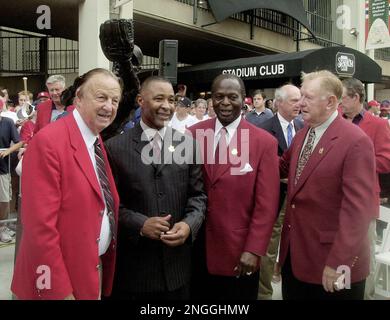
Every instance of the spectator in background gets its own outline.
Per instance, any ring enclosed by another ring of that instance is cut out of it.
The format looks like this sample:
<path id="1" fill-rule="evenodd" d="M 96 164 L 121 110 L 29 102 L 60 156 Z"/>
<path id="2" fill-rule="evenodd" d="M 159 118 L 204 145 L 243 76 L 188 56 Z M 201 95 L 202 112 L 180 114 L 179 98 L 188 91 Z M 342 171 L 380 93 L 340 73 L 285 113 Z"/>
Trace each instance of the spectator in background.
<path id="1" fill-rule="evenodd" d="M 376 170 L 378 174 L 390 173 L 390 127 L 387 121 L 374 116 L 363 108 L 363 104 L 365 100 L 365 89 L 363 84 L 359 79 L 349 78 L 343 81 L 342 109 L 344 118 L 358 126 L 368 135 L 374 146 L 376 162 Z M 374 277 L 375 269 L 376 224 L 374 218 L 370 226 L 368 235 L 370 240 L 371 248 L 371 259 L 370 274 L 366 281 L 365 295 L 365 299 L 370 300 L 374 300 L 375 296 L 375 281 Z M 379 211 L 380 185 L 377 177 L 376 185 L 377 201 L 376 216 L 378 217 Z"/>
<path id="2" fill-rule="evenodd" d="M 61 99 L 61 95 L 65 88 L 65 78 L 61 75 L 52 75 L 47 79 L 46 84 L 49 93 L 51 98 L 37 106 L 37 118 L 35 127 L 34 132 L 36 133 L 45 126 L 53 121 L 57 120 L 58 117 L 66 115 L 65 112 L 67 113 L 73 111 L 74 107 L 73 105 L 67 106 L 63 105 Z"/>
<path id="3" fill-rule="evenodd" d="M 23 142 L 19 140 L 19 135 L 13 122 L 11 119 L 4 117 L 0 115 L 0 242 L 10 242 L 15 233 L 6 226 L 1 224 L 1 220 L 7 219 L 9 210 L 9 203 L 12 198 L 12 193 L 11 178 L 9 164 L 9 155 L 23 146 Z M 11 146 L 11 142 L 15 143 Z"/>
<path id="4" fill-rule="evenodd" d="M 197 99 L 195 102 L 195 113 L 196 123 L 209 119 L 208 115 L 206 114 L 207 104 L 206 100 L 202 99 Z"/>
<path id="5" fill-rule="evenodd" d="M 265 107 L 272 111 L 273 113 L 277 113 L 276 112 L 274 109 L 275 105 L 274 107 L 274 101 L 271 99 L 267 99 L 265 103 Z"/>
<path id="6" fill-rule="evenodd" d="M 44 91 L 37 93 L 37 98 L 34 102 L 35 107 L 36 106 L 50 99 L 50 96 L 48 92 Z"/>
<path id="7" fill-rule="evenodd" d="M 388 119 L 390 123 L 390 102 L 389 100 L 385 100 L 381 102 L 380 109 L 380 117 L 386 119 Z"/>
<path id="8" fill-rule="evenodd" d="M 191 107 L 192 103 L 190 99 L 186 97 L 180 97 L 176 105 L 176 111 L 173 116 L 168 125 L 182 133 L 184 133 L 186 129 L 187 128 L 196 123 L 196 120 L 194 116 L 188 114 L 188 111 Z"/>
<path id="9" fill-rule="evenodd" d="M 273 113 L 270 109 L 266 108 L 265 107 L 265 99 L 266 97 L 264 93 L 260 90 L 256 90 L 253 95 L 254 105 L 254 109 L 246 115 L 246 120 L 259 128 L 260 124 L 273 117 Z"/>
<path id="10" fill-rule="evenodd" d="M 379 117 L 380 113 L 380 104 L 379 102 L 375 100 L 372 100 L 367 103 L 367 111 L 371 113 L 375 116 Z"/>
<path id="11" fill-rule="evenodd" d="M 214 113 L 213 103 L 211 98 L 207 99 L 207 114 L 209 118 L 215 118 L 216 116 L 215 111 Z"/>

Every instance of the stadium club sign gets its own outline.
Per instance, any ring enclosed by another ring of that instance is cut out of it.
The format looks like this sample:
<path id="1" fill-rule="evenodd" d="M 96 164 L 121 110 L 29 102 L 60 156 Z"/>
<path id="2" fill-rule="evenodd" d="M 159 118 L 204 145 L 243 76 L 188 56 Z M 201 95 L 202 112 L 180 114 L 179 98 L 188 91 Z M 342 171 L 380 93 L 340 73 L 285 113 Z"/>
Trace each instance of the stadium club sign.
<path id="1" fill-rule="evenodd" d="M 285 74 L 286 70 L 285 64 L 270 64 L 272 65 L 251 66 L 243 67 L 239 67 L 228 69 L 222 70 L 222 74 L 233 74 L 243 79 L 248 79 L 265 77 L 280 76 Z"/>

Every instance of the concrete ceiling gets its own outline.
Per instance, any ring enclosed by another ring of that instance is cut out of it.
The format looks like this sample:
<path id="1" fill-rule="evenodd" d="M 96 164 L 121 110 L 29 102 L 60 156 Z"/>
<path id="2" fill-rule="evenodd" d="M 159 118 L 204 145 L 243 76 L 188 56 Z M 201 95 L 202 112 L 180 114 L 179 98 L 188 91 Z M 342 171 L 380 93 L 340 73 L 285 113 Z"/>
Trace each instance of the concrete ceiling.
<path id="1" fill-rule="evenodd" d="M 144 54 L 150 56 L 158 57 L 159 53 L 159 41 L 163 39 L 177 39 L 179 42 L 179 62 L 193 64 L 220 60 L 255 56 L 273 53 L 258 47 L 209 34 L 204 32 L 172 24 L 173 23 L 134 14 L 135 39 L 135 43 L 140 46 Z M 57 37 L 61 37 L 74 40 L 78 40 L 78 5 L 85 0 L 33 0 L 23 1 L 23 7 L 20 6 L 20 0 L 0 0 L 2 11 L 11 14 L 2 14 L 0 25 L 2 26 L 24 30 Z M 48 5 L 51 11 L 51 30 L 39 30 L 37 27 L 37 20 L 41 14 L 36 14 L 37 8 L 42 5 Z"/>
<path id="2" fill-rule="evenodd" d="M 2 14 L 1 15 L 0 25 L 3 26 L 43 34 L 75 40 L 78 38 L 78 5 L 85 0 L 32 0 L 24 1 L 21 5 L 22 0 L 0 0 Z M 37 27 L 37 20 L 42 14 L 37 13 L 37 8 L 42 5 L 45 5 L 49 7 L 51 12 L 51 29 L 47 30 L 42 30 Z"/>
<path id="3" fill-rule="evenodd" d="M 159 47 L 160 40 L 167 39 L 174 39 L 178 40 L 179 46 L 178 54 L 179 56 L 178 60 L 183 63 L 193 64 L 228 59 L 248 57 L 273 53 L 273 52 L 248 44 L 213 35 L 208 33 L 180 26 L 167 22 L 135 14 L 134 17 L 135 43 L 140 46 L 144 54 L 151 56 L 158 57 Z"/>

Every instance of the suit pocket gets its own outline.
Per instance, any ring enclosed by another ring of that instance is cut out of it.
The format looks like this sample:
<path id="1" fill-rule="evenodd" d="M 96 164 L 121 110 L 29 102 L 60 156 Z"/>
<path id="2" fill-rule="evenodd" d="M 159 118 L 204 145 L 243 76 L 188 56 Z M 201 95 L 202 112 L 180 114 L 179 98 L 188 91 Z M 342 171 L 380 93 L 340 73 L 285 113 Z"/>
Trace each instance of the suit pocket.
<path id="1" fill-rule="evenodd" d="M 336 231 L 320 231 L 319 235 L 320 241 L 320 243 L 333 243 L 337 233 Z"/>

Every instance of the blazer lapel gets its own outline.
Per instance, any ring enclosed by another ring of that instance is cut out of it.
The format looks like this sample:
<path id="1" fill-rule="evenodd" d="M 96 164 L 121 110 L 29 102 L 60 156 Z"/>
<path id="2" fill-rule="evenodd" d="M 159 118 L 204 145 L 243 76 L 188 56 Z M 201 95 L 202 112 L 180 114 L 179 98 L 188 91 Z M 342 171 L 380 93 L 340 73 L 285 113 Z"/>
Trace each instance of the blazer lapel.
<path id="1" fill-rule="evenodd" d="M 274 136 L 277 138 L 279 146 L 280 149 L 283 150 L 287 149 L 287 144 L 284 135 L 283 130 L 281 126 L 280 122 L 276 114 L 273 119 L 273 124 L 272 131 L 274 132 Z"/>
<path id="2" fill-rule="evenodd" d="M 295 186 L 292 190 L 292 198 L 296 193 L 304 184 L 313 171 L 326 156 L 333 147 L 336 140 L 337 140 L 338 134 L 337 128 L 339 119 L 336 119 L 328 128 L 322 137 L 313 151 L 301 174 L 300 178 Z M 301 142 L 301 146 L 298 150 L 300 151 L 295 154 L 296 159 L 293 163 L 295 163 L 292 178 L 294 179 L 300 152 L 302 148 L 303 142 L 306 136 L 308 130 L 306 130 L 306 134 L 303 137 L 303 141 Z"/>
<path id="3" fill-rule="evenodd" d="M 141 158 L 141 159 L 144 163 L 148 163 L 150 162 L 150 158 L 145 158 L 149 156 L 149 152 L 147 155 L 142 152 L 147 149 L 143 149 L 150 143 L 143 130 L 140 124 L 141 123 L 137 123 L 134 128 L 134 131 L 133 140 L 135 143 L 135 151 L 140 154 Z M 155 168 L 153 169 L 157 169 L 157 165 L 156 164 L 152 162 L 151 165 Z"/>
<path id="4" fill-rule="evenodd" d="M 101 199 L 101 192 L 100 188 L 93 165 L 90 158 L 85 142 L 78 127 L 73 115 L 73 114 L 63 118 L 68 128 L 70 140 L 72 146 L 74 150 L 74 157 L 78 165 L 90 184 L 93 189 L 99 196 Z"/>

